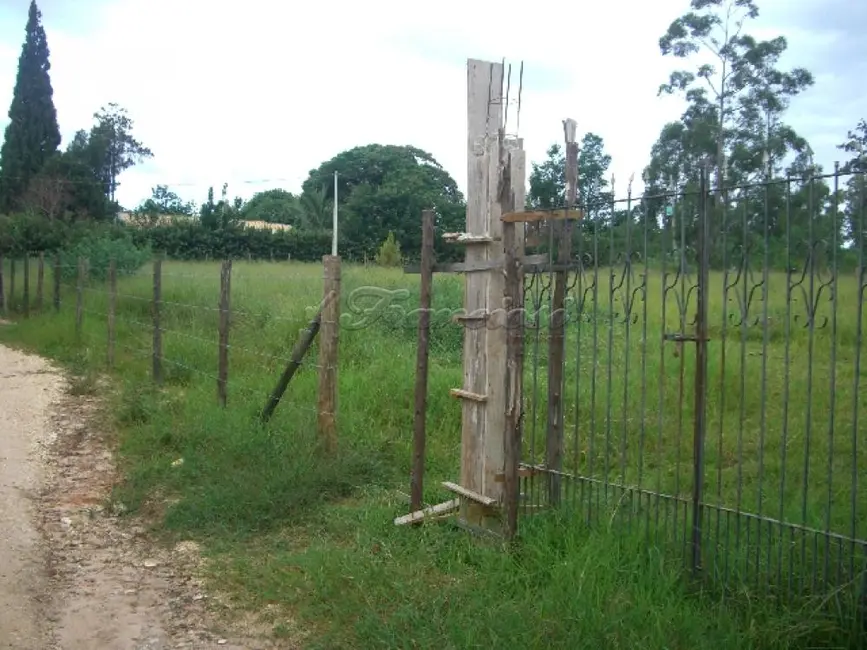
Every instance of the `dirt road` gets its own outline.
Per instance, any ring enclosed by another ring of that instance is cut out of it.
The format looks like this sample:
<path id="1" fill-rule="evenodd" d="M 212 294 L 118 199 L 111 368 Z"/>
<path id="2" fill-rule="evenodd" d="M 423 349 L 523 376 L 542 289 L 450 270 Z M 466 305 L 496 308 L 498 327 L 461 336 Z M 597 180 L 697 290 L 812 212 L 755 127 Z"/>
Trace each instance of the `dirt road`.
<path id="1" fill-rule="evenodd" d="M 118 518 L 117 507 L 105 508 L 115 476 L 113 458 L 105 439 L 93 425 L 94 398 L 69 396 L 65 377 L 43 360 L 0 346 L 0 650 L 162 650 L 172 648 L 226 648 L 238 650 L 273 647 L 262 641 L 236 638 L 215 626 L 211 596 L 205 593 L 196 575 L 200 560 L 196 544 L 184 541 L 173 548 L 158 548 L 148 541 L 142 527 Z"/>

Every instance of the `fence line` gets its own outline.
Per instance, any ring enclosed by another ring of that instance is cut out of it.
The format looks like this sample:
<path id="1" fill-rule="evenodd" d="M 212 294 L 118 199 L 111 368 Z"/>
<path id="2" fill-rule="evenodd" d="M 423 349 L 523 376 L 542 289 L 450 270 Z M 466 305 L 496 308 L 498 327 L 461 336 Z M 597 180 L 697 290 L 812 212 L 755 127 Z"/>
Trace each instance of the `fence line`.
<path id="1" fill-rule="evenodd" d="M 151 341 L 132 348 L 122 343 L 121 349 L 138 357 L 145 355 L 151 359 L 151 378 L 157 386 L 166 380 L 164 364 L 198 374 L 215 382 L 217 403 L 225 408 L 230 391 L 238 390 L 257 396 L 261 402 L 275 408 L 287 386 L 283 386 L 275 402 L 273 391 L 253 389 L 230 378 L 230 358 L 235 354 L 267 359 L 296 369 L 307 368 L 318 373 L 319 405 L 300 405 L 293 401 L 292 408 L 316 414 L 320 436 L 328 452 L 337 448 L 337 378 L 339 327 L 340 273 L 339 258 L 328 259 L 324 288 L 327 299 L 322 306 L 332 307 L 327 326 L 319 330 L 318 322 L 312 337 L 310 324 L 301 335 L 308 338 L 307 348 L 316 334 L 320 335 L 320 349 L 328 348 L 319 361 L 250 349 L 230 341 L 234 316 L 239 315 L 253 320 L 262 316 L 255 312 L 231 309 L 231 260 L 224 261 L 219 270 L 220 283 L 216 307 L 164 300 L 164 279 L 203 278 L 200 275 L 164 273 L 162 259 L 153 260 L 151 296 L 146 297 L 118 291 L 118 269 L 116 260 L 109 260 L 105 283 L 93 281 L 93 270 L 102 274 L 106 269 L 93 269 L 85 258 L 78 259 L 75 265 L 63 264 L 57 255 L 52 264 L 54 310 L 60 312 L 64 303 L 63 296 L 74 296 L 74 339 L 80 343 L 85 333 L 85 319 L 95 318 L 105 323 L 106 366 L 110 369 L 117 367 L 118 329 L 122 327 L 151 333 Z M 4 312 L 30 317 L 32 312 L 44 313 L 42 291 L 45 274 L 45 255 L 37 257 L 37 283 L 36 300 L 32 303 L 29 288 L 31 258 L 24 257 L 24 287 L 21 301 L 15 301 L 18 259 L 9 260 L 8 295 L 6 291 L 7 280 L 0 272 L 0 292 L 9 299 Z M 215 338 L 211 339 L 167 326 L 165 320 L 171 308 L 196 310 L 217 315 Z M 215 349 L 217 372 L 211 373 L 196 367 L 187 361 L 170 357 L 163 349 L 176 336 Z M 126 300 L 150 305 L 150 322 L 128 315 L 123 308 Z M 88 296 L 97 296 L 107 305 L 104 312 L 88 307 Z M 268 318 L 277 321 L 298 323 L 295 319 L 268 314 Z M 63 276 L 74 276 L 73 281 L 64 281 Z"/>

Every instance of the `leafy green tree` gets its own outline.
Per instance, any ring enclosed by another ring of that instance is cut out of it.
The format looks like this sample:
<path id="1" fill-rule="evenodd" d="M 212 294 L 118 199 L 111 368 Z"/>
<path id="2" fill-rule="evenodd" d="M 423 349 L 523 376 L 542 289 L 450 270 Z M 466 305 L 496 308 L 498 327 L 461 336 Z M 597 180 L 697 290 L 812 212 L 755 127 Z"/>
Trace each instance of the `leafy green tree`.
<path id="1" fill-rule="evenodd" d="M 255 194 L 244 206 L 239 217 L 245 221 L 262 221 L 270 223 L 297 225 L 301 220 L 301 213 L 302 209 L 297 198 L 288 191 L 281 189 L 272 189 Z"/>
<path id="2" fill-rule="evenodd" d="M 312 194 L 325 187 L 326 198 L 333 200 L 333 173 L 338 172 L 338 199 L 340 207 L 340 248 L 353 257 L 374 256 L 383 240 L 392 232 L 401 249 L 417 256 L 421 248 L 421 214 L 424 209 L 435 208 L 439 216 L 436 226 L 438 233 L 465 228 L 465 203 L 455 181 L 430 154 L 415 147 L 372 144 L 344 151 L 311 172 L 303 187 L 304 194 Z"/>
<path id="3" fill-rule="evenodd" d="M 399 243 L 395 240 L 393 232 L 389 232 L 387 237 L 380 247 L 375 258 L 377 264 L 384 267 L 392 267 L 399 266 L 402 258 Z"/>
<path id="4" fill-rule="evenodd" d="M 215 230 L 228 229 L 238 224 L 241 219 L 241 215 L 243 208 L 243 199 L 237 198 L 231 203 L 228 198 L 228 184 L 224 183 L 222 189 L 222 195 L 219 202 L 215 202 L 213 187 L 209 188 L 207 201 L 200 207 L 200 219 L 201 225 L 208 229 Z"/>
<path id="5" fill-rule="evenodd" d="M 852 156 L 842 167 L 842 171 L 851 175 L 846 182 L 845 199 L 845 236 L 857 246 L 864 246 L 867 241 L 867 181 L 867 122 L 862 118 L 854 129 L 848 132 L 846 141 L 837 147 Z"/>
<path id="6" fill-rule="evenodd" d="M 144 219 L 146 223 L 152 225 L 158 221 L 160 216 L 192 216 L 195 209 L 192 203 L 185 202 L 165 185 L 158 185 L 153 188 L 151 197 L 143 202 L 134 212 L 137 217 Z"/>
<path id="7" fill-rule="evenodd" d="M 0 153 L 0 211 L 9 211 L 19 207 L 32 179 L 39 173 L 45 163 L 56 151 L 61 141 L 49 72 L 50 68 L 49 53 L 45 32 L 41 24 L 41 14 L 35 2 L 31 1 L 26 29 L 26 36 L 19 59 L 18 71 L 11 104 L 8 114 L 10 121 L 5 131 L 5 138 Z"/>
<path id="8" fill-rule="evenodd" d="M 153 153 L 133 136 L 133 123 L 126 110 L 115 103 L 110 103 L 94 115 L 96 122 L 90 132 L 87 145 L 89 158 L 97 175 L 105 186 L 105 192 L 111 201 L 115 202 L 116 189 L 119 185 L 118 178 L 122 172 L 140 162 L 153 157 Z"/>
<path id="9" fill-rule="evenodd" d="M 317 189 L 305 191 L 299 196 L 299 202 L 301 209 L 301 222 L 306 229 L 313 230 L 328 230 L 332 220 L 333 199 L 329 201 L 327 188 L 323 186 Z"/>
<path id="10" fill-rule="evenodd" d="M 668 83 L 660 86 L 659 94 L 682 93 L 690 106 L 691 119 L 712 132 L 712 145 L 707 137 L 699 140 L 704 150 L 699 152 L 710 159 L 718 189 L 727 177 L 740 183 L 757 174 L 763 176 L 791 150 L 802 151 L 806 142 L 780 120 L 790 100 L 813 84 L 813 76 L 804 68 L 795 68 L 787 72 L 778 68 L 779 59 L 787 49 L 787 40 L 782 36 L 766 41 L 759 41 L 744 33 L 745 24 L 759 16 L 758 5 L 752 0 L 690 0 L 691 10 L 673 21 L 658 43 L 662 54 L 684 59 L 700 53 L 709 54 L 715 63 L 701 63 L 694 71 L 680 70 L 671 73 Z"/>
<path id="11" fill-rule="evenodd" d="M 784 71 L 778 65 L 789 44 L 783 36 L 761 41 L 746 33 L 747 22 L 758 18 L 759 10 L 755 0 L 690 0 L 690 11 L 673 21 L 658 43 L 662 54 L 685 60 L 701 54 L 705 56 L 692 70 L 676 70 L 659 90 L 660 94 L 681 94 L 688 104 L 680 119 L 665 125 L 651 151 L 651 159 L 643 174 L 649 197 L 644 204 L 655 218 L 659 214 L 669 247 L 676 247 L 681 235 L 689 242 L 695 241 L 698 210 L 694 200 L 678 200 L 667 206 L 668 199 L 652 197 L 674 188 L 687 193 L 697 190 L 702 168 L 715 188 L 708 210 L 711 262 L 729 267 L 733 259 L 772 243 L 783 251 L 782 239 L 787 231 L 800 232 L 812 214 L 806 202 L 811 195 L 815 206 L 825 205 L 829 190 L 810 181 L 737 191 L 722 188 L 762 181 L 786 171 L 803 179 L 817 171 L 808 143 L 783 121 L 790 100 L 814 84 L 812 75 L 802 67 Z M 743 236 L 744 225 L 749 233 L 746 242 Z M 787 168 L 783 164 L 794 156 L 794 160 Z"/>

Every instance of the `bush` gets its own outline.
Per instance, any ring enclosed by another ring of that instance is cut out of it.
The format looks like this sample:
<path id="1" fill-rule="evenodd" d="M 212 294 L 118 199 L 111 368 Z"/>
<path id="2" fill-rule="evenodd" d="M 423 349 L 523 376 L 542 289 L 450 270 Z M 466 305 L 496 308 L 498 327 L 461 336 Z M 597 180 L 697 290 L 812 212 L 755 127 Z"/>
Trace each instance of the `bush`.
<path id="1" fill-rule="evenodd" d="M 399 244 L 395 239 L 393 232 L 390 231 L 386 239 L 382 244 L 375 258 L 378 265 L 386 267 L 392 267 L 399 266 L 401 262 L 401 254 Z"/>
<path id="2" fill-rule="evenodd" d="M 114 258 L 118 276 L 134 274 L 151 258 L 152 254 L 149 246 L 137 246 L 130 235 L 126 233 L 105 231 L 95 238 L 83 239 L 61 251 L 62 276 L 69 278 L 76 276 L 78 259 L 82 256 L 88 260 L 91 277 L 104 280 L 107 276 L 110 262 Z"/>

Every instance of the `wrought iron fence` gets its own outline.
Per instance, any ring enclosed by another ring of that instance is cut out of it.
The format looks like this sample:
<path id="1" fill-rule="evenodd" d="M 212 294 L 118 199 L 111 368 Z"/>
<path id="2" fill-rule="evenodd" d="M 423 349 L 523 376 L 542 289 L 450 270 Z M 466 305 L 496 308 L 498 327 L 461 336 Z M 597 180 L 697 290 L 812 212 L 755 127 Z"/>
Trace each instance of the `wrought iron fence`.
<path id="1" fill-rule="evenodd" d="M 667 193 L 596 202 L 571 229 L 551 223 L 538 238 L 538 248 L 551 252 L 548 266 L 525 269 L 525 374 L 524 383 L 522 513 L 557 504 L 574 509 L 588 524 L 604 521 L 683 551 L 695 573 L 720 579 L 726 585 L 749 582 L 770 594 L 867 594 L 867 399 L 861 397 L 867 365 L 862 358 L 867 274 L 865 255 L 867 182 L 863 174 L 777 179 L 736 187 L 707 187 L 705 175 Z M 550 366 L 558 358 L 551 326 L 559 281 L 564 289 L 565 357 L 560 373 Z M 563 237 L 572 241 L 568 260 L 552 258 Z"/>

